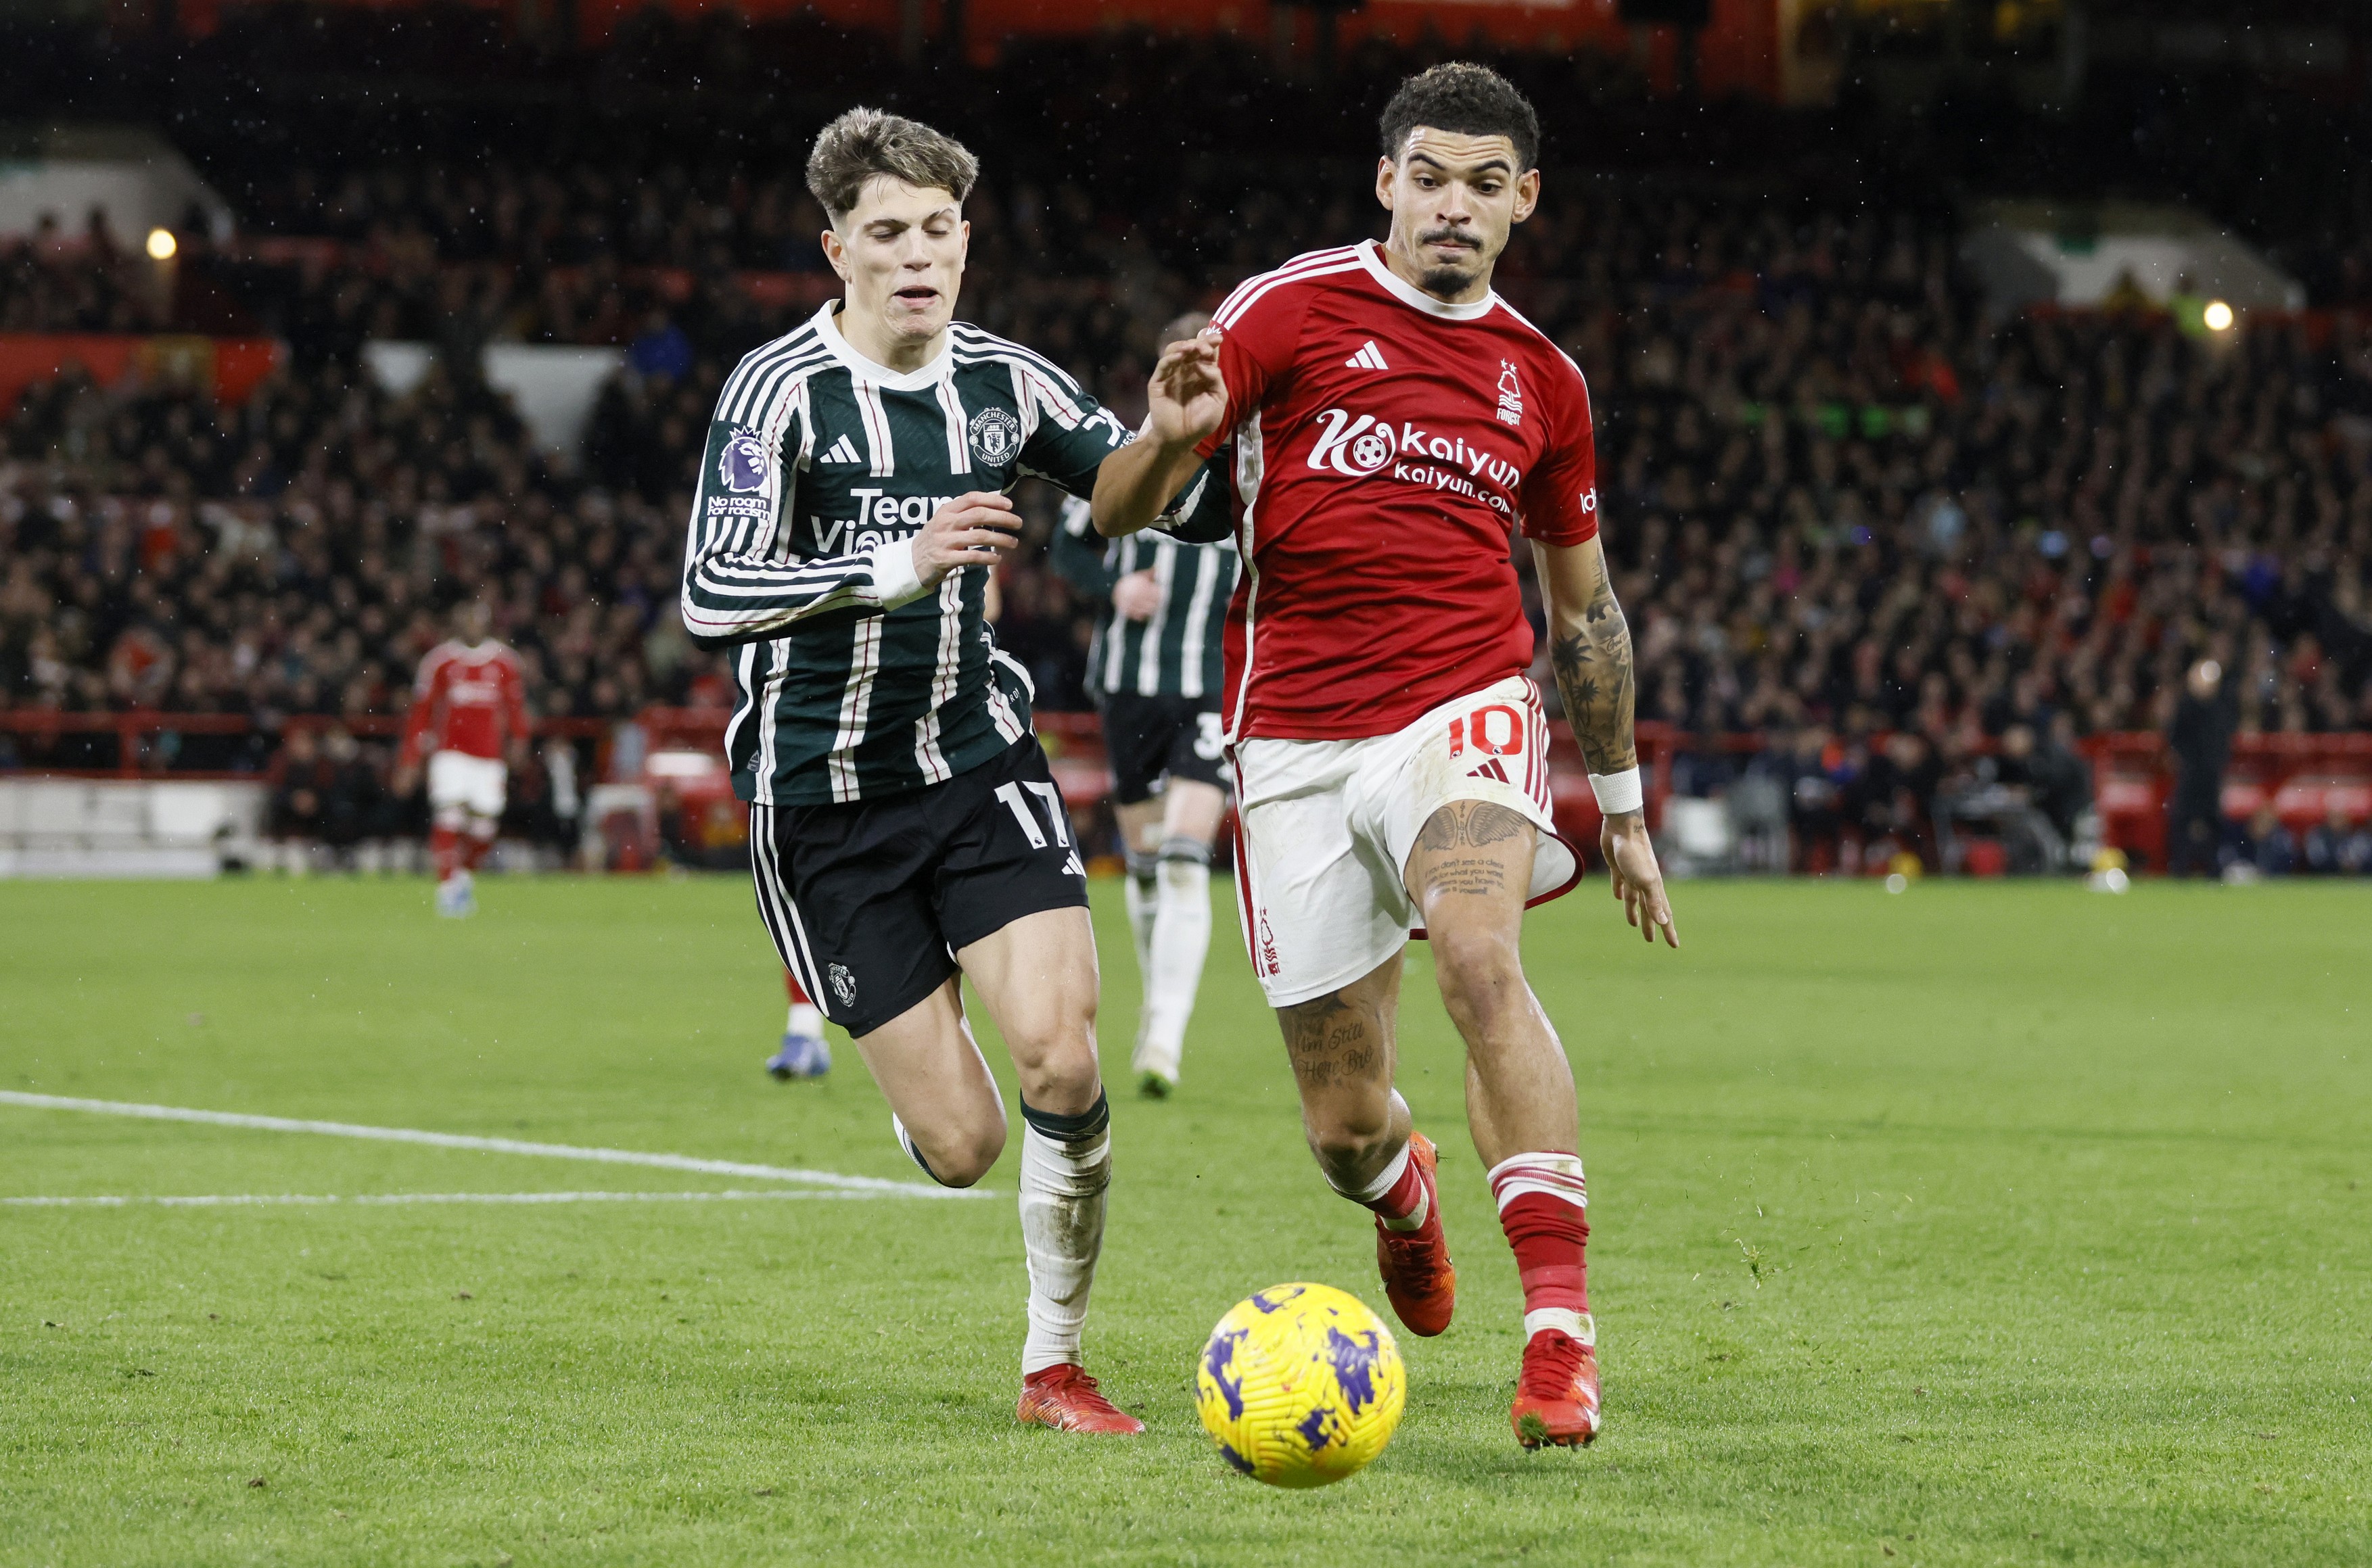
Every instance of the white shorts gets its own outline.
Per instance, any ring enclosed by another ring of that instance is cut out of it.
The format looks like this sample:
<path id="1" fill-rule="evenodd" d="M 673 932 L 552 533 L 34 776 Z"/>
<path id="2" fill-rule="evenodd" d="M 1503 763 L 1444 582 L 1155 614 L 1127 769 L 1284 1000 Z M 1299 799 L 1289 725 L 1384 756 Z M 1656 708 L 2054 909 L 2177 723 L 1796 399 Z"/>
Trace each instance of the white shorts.
<path id="1" fill-rule="evenodd" d="M 427 796 L 432 812 L 457 807 L 482 818 L 499 819 L 506 806 L 506 767 L 503 761 L 441 749 L 431 754 L 427 768 Z"/>
<path id="2" fill-rule="evenodd" d="M 1579 856 L 1554 830 L 1547 762 L 1548 731 L 1538 691 L 1528 678 L 1517 676 L 1435 709 L 1395 734 L 1324 741 L 1250 738 L 1235 746 L 1239 910 L 1252 964 L 1272 1006 L 1287 1006 L 1331 993 L 1370 973 L 1423 931 L 1403 880 L 1404 866 L 1420 831 L 1440 807 L 1456 800 L 1489 800 L 1517 810 L 1538 827 L 1529 905 L 1567 892 L 1579 880 Z"/>

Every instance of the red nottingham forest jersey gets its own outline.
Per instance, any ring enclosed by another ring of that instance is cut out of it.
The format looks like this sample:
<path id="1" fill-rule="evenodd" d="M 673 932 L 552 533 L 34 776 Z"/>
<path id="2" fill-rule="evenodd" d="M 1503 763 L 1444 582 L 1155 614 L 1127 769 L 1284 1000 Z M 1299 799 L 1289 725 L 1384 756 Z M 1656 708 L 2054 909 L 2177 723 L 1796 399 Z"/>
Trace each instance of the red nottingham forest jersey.
<path id="1" fill-rule="evenodd" d="M 1230 408 L 1204 451 L 1237 437 L 1238 533 L 1243 566 L 1226 634 L 1229 738 L 1341 738 L 1392 734 L 1432 707 L 1528 669 L 1534 646 L 1511 559 L 1511 530 L 1554 544 L 1578 544 L 1597 533 L 1594 447 L 1587 387 L 1572 360 L 1494 294 L 1469 306 L 1444 305 L 1391 274 L 1375 242 L 1310 253 L 1241 285 L 1215 315 Z"/>
<path id="2" fill-rule="evenodd" d="M 448 640 L 432 650 L 423 661 L 401 749 L 406 763 L 436 750 L 450 750 L 483 759 L 501 760 L 509 740 L 525 737 L 529 727 L 523 697 L 524 675 L 518 657 L 506 645 L 491 639 L 472 645 Z"/>

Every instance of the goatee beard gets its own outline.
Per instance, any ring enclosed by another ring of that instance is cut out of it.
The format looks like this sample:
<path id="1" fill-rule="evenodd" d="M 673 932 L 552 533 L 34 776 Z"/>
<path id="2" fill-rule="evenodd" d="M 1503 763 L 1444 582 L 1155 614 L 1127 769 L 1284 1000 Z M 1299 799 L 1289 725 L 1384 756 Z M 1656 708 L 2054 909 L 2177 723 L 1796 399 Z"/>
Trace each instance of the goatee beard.
<path id="1" fill-rule="evenodd" d="M 1448 268 L 1436 268 L 1422 273 L 1421 285 L 1426 292 L 1441 296 L 1452 295 L 1460 292 L 1471 285 L 1474 280 L 1471 273 L 1462 269 Z"/>

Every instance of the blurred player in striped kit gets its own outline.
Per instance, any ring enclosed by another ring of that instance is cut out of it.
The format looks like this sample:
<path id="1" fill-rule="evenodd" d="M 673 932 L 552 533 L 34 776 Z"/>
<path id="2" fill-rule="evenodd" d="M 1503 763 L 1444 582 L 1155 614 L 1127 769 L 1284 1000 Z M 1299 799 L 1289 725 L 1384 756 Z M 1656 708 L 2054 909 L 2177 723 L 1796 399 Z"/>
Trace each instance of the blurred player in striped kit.
<path id="1" fill-rule="evenodd" d="M 1061 575 L 1099 608 L 1086 682 L 1102 715 L 1128 874 L 1126 898 L 1144 994 L 1131 1068 L 1143 1096 L 1160 1099 L 1173 1091 L 1210 938 L 1209 866 L 1227 797 L 1221 711 L 1225 621 L 1239 567 L 1233 539 L 1196 545 L 1150 532 L 1107 542 L 1094 530 L 1087 504 L 1067 502 L 1050 555 Z M 1176 511 L 1190 528 L 1205 512 L 1213 531 L 1227 527 L 1229 449 L 1218 453 Z M 1194 339 L 1210 323 L 1207 314 L 1192 311 L 1165 327 L 1160 346 Z"/>

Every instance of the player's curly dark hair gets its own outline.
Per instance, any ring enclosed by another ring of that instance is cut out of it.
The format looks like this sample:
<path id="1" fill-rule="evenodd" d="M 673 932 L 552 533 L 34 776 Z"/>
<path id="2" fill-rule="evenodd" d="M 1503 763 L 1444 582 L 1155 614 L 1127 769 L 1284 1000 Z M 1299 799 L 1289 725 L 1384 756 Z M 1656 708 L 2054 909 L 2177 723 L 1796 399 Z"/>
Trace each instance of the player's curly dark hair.
<path id="1" fill-rule="evenodd" d="M 813 146 L 806 169 L 809 190 L 835 224 L 855 208 L 867 181 L 878 176 L 887 176 L 922 189 L 946 189 L 962 202 L 978 176 L 978 158 L 959 143 L 924 123 L 861 106 L 844 112 L 823 129 Z"/>
<path id="2" fill-rule="evenodd" d="M 1535 168 L 1541 138 L 1539 118 L 1529 100 L 1511 83 L 1488 66 L 1464 62 L 1445 62 L 1409 77 L 1401 85 L 1382 113 L 1380 123 L 1383 156 L 1397 160 L 1412 129 L 1419 125 L 1466 135 L 1505 134 L 1512 140 L 1522 171 Z"/>

